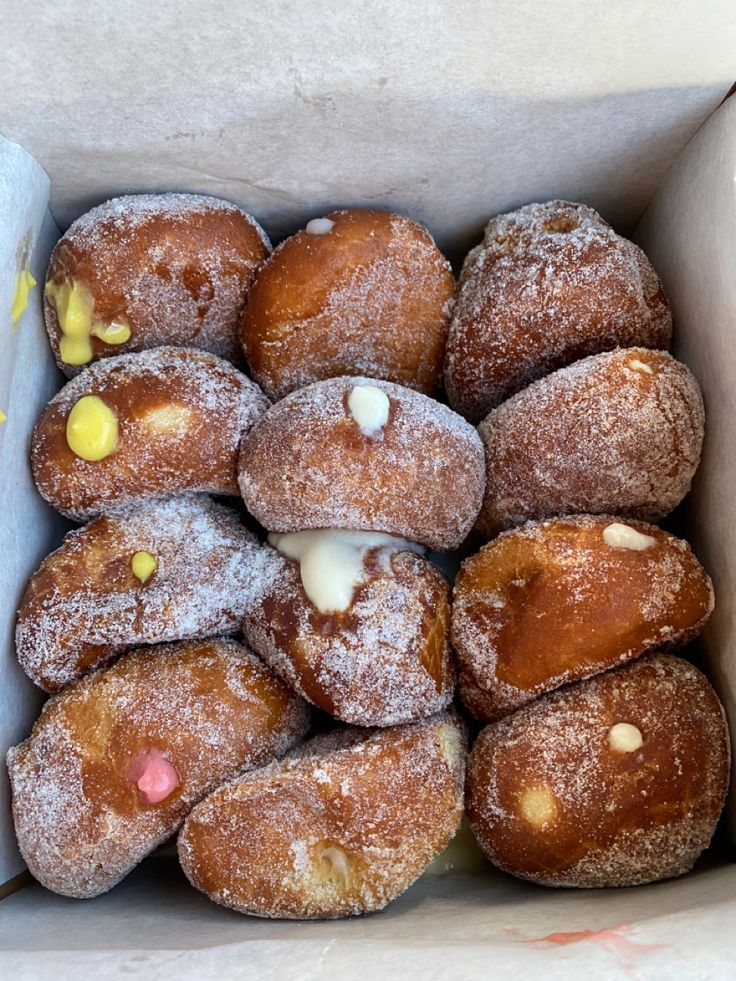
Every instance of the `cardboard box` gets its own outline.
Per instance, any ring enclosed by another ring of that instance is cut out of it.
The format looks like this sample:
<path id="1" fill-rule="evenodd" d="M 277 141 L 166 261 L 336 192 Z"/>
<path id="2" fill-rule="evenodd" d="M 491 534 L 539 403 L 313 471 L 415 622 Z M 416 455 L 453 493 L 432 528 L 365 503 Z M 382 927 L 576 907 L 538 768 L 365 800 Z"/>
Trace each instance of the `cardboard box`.
<path id="1" fill-rule="evenodd" d="M 736 9 L 725 3 L 497 0 L 482 6 L 469 0 L 316 5 L 269 0 L 222 10 L 205 2 L 99 5 L 69 1 L 34 5 L 32 32 L 24 4 L 3 11 L 5 73 L 0 73 L 0 133 L 26 149 L 0 141 L 0 409 L 8 418 L 0 427 L 0 559 L 0 751 L 26 736 L 41 701 L 12 658 L 12 618 L 27 577 L 64 530 L 34 492 L 27 466 L 28 435 L 43 405 L 60 383 L 44 336 L 38 287 L 16 328 L 7 319 L 18 272 L 27 266 L 40 284 L 58 227 L 109 195 L 132 190 L 195 190 L 231 199 L 254 213 L 276 239 L 332 206 L 365 205 L 402 210 L 429 224 L 442 247 L 457 259 L 476 241 L 488 216 L 532 200 L 563 196 L 593 204 L 625 234 L 647 208 L 636 234 L 664 280 L 676 318 L 676 353 L 692 367 L 704 389 L 708 419 L 705 454 L 688 509 L 690 537 L 716 582 L 718 606 L 702 642 L 709 669 L 736 727 L 736 445 L 731 434 L 736 394 L 736 98 L 720 104 L 736 74 Z M 715 854 L 684 879 L 633 890 L 582 892 L 543 890 L 494 872 L 424 879 L 382 914 L 355 921 L 306 924 L 257 921 L 216 907 L 186 885 L 173 858 L 153 858 L 108 895 L 85 903 L 54 896 L 33 884 L 0 902 L 0 978 L 92 977 L 322 979 L 397 975 L 414 978 L 509 978 L 543 970 L 547 979 L 569 977 L 730 978 L 735 960 L 736 868 Z M 22 869 L 9 822 L 7 778 L 0 774 L 0 883 L 15 882 Z"/>

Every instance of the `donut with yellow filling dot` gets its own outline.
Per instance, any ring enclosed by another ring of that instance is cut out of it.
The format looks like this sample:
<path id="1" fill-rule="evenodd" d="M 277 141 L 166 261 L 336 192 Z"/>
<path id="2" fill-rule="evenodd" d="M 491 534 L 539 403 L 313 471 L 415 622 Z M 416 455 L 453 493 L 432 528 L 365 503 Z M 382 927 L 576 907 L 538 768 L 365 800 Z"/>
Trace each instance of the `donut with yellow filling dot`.
<path id="1" fill-rule="evenodd" d="M 32 874 L 47 888 L 67 896 L 85 899 L 108 891 L 156 847 L 171 836 L 194 805 L 218 785 L 252 767 L 263 766 L 284 752 L 304 735 L 308 725 L 308 708 L 245 648 L 233 641 L 211 640 L 138 650 L 123 657 L 113 666 L 82 679 L 47 702 L 28 739 L 8 752 L 14 822 L 20 850 Z"/>
<path id="2" fill-rule="evenodd" d="M 66 384 L 48 405 L 35 428 L 31 448 L 31 463 L 36 484 L 43 497 L 64 515 L 83 521 L 116 507 L 190 491 L 237 495 L 237 456 L 241 437 L 267 410 L 269 402 L 257 386 L 226 361 L 203 351 L 165 347 L 101 360 Z"/>
<path id="3" fill-rule="evenodd" d="M 724 712 L 711 686 L 697 669 L 681 658 L 657 654 L 545 696 L 482 730 L 469 757 L 467 781 L 467 814 L 475 836 L 489 859 L 504 871 L 544 885 L 562 887 L 609 887 L 638 885 L 685 874 L 709 844 L 724 804 L 729 775 L 730 751 Z"/>
<path id="4" fill-rule="evenodd" d="M 179 835 L 178 848 L 181 865 L 192 884 L 218 903 L 250 915 L 287 919 L 331 919 L 378 911 L 404 892 L 454 836 L 462 819 L 465 733 L 455 714 L 444 713 L 411 725 L 379 730 L 348 728 L 315 738 L 280 761 L 220 788 L 193 810 Z"/>
<path id="5" fill-rule="evenodd" d="M 133 646 L 236 633 L 264 572 L 266 554 L 232 511 L 217 504 L 204 495 L 189 495 L 162 501 L 146 502 L 134 509 L 112 512 L 68 533 L 59 549 L 47 557 L 32 577 L 21 602 L 16 625 L 16 650 L 19 662 L 31 679 L 46 691 L 55 691 Z"/>
<path id="6" fill-rule="evenodd" d="M 62 371 L 71 378 L 84 366 L 102 358 L 168 345 L 199 348 L 241 364 L 240 318 L 255 271 L 270 252 L 270 244 L 263 230 L 249 215 L 229 202 L 197 194 L 168 193 L 129 195 L 106 201 L 79 218 L 59 240 L 51 257 L 45 289 L 45 319 L 52 350 Z"/>
<path id="7" fill-rule="evenodd" d="M 460 665 L 460 696 L 476 717 L 487 721 L 503 716 L 547 691 L 616 666 L 657 648 L 681 646 L 699 634 L 714 606 L 712 582 L 685 541 L 643 522 L 596 516 L 575 516 L 530 523 L 499 536 L 464 562 L 454 585 L 452 613 L 452 640 Z"/>
<path id="8" fill-rule="evenodd" d="M 325 530 L 271 537 L 282 554 L 272 552 L 273 571 L 246 610 L 242 629 L 248 643 L 292 688 L 323 710 L 342 721 L 357 725 L 386 726 L 417 720 L 445 708 L 453 696 L 455 673 L 449 642 L 449 585 L 443 574 L 427 560 L 414 553 L 409 542 L 374 533 Z"/>
<path id="9" fill-rule="evenodd" d="M 491 412 L 477 428 L 485 448 L 487 485 L 477 528 L 487 537 L 528 520 L 563 514 L 619 514 L 654 522 L 666 515 L 685 497 L 700 459 L 704 430 L 704 408 L 699 386 L 689 369 L 666 352 L 630 347 L 588 357 L 536 381 Z"/>
<path id="10" fill-rule="evenodd" d="M 449 265 L 423 226 L 401 215 L 376 210 L 347 209 L 310 221 L 305 228 L 280 244 L 259 271 L 249 295 L 243 323 L 243 344 L 253 376 L 273 400 L 324 378 L 358 374 L 390 380 L 434 396 L 440 383 L 448 325 L 455 294 L 455 281 Z"/>
<path id="11" fill-rule="evenodd" d="M 482 445 L 474 428 L 451 409 L 413 390 L 381 380 L 355 377 L 329 379 L 306 387 L 277 402 L 243 440 L 239 461 L 239 486 L 249 511 L 270 531 L 289 532 L 320 528 L 379 531 L 441 550 L 456 548 L 466 537 L 480 508 L 485 480 Z"/>

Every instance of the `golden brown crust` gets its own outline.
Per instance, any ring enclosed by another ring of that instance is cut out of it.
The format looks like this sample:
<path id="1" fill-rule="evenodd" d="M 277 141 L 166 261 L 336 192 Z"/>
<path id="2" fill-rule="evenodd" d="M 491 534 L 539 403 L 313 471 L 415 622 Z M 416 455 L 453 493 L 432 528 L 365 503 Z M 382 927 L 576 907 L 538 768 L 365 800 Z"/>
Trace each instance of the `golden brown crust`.
<path id="1" fill-rule="evenodd" d="M 127 655 L 110 668 L 84 678 L 47 702 L 28 740 L 8 752 L 15 825 L 20 848 L 32 874 L 51 890 L 81 899 L 104 893 L 124 877 L 141 859 L 174 832 L 194 804 L 222 782 L 253 766 L 262 766 L 285 751 L 304 734 L 308 725 L 308 708 L 244 647 L 232 641 L 214 640 L 140 650 Z M 180 784 L 164 799 L 154 804 L 146 802 L 130 774 L 131 761 L 152 750 L 163 755 L 174 767 Z"/>
<path id="2" fill-rule="evenodd" d="M 71 381 L 52 399 L 35 427 L 31 449 L 32 468 L 39 492 L 56 509 L 73 519 L 84 520 L 115 507 L 122 507 L 145 500 L 190 491 L 237 495 L 236 463 L 241 436 L 262 416 L 270 404 L 258 387 L 226 361 L 202 351 L 167 347 L 102 360 Z M 96 395 L 118 416 L 119 442 L 116 452 L 94 463 L 80 458 L 71 450 L 66 437 L 67 418 L 77 401 L 85 395 Z"/>
<path id="3" fill-rule="evenodd" d="M 550 694 L 482 731 L 469 757 L 467 784 L 467 814 L 476 837 L 491 862 L 515 875 L 549 886 L 599 887 L 636 885 L 685 874 L 709 843 L 723 806 L 728 782 L 730 750 L 723 708 L 704 676 L 684 659 L 658 654 Z M 611 728 L 623 723 L 637 728 L 643 741 L 640 747 L 626 752 L 611 747 Z"/>
<path id="4" fill-rule="evenodd" d="M 590 355 L 622 346 L 669 348 L 673 320 L 659 279 L 640 247 L 618 235 L 592 208 L 559 200 L 524 207 L 491 219 L 485 230 L 484 242 L 466 260 L 448 339 L 445 379 L 450 405 L 476 424 L 501 402 L 545 374 Z"/>
<path id="5" fill-rule="evenodd" d="M 612 517 L 576 516 L 528 524 L 500 536 L 463 563 L 453 591 L 452 642 L 460 663 L 459 695 L 476 717 L 488 721 L 504 716 L 549 690 L 604 671 L 657 648 L 681 646 L 699 634 L 713 608 L 712 582 L 687 543 L 649 524 L 629 520 L 625 524 L 652 542 L 644 550 L 612 546 L 604 541 L 604 530 L 619 523 Z"/>
<path id="6" fill-rule="evenodd" d="M 220 199 L 194 194 L 143 194 L 118 197 L 98 206 L 77 220 L 59 241 L 52 255 L 46 280 L 55 285 L 74 282 L 82 285 L 92 300 L 95 323 L 110 324 L 123 318 L 130 328 L 130 339 L 122 345 L 111 345 L 96 336 L 90 337 L 94 360 L 171 344 L 202 349 L 242 365 L 240 318 L 255 271 L 270 252 L 270 244 L 261 227 L 241 209 Z M 82 367 L 65 363 L 59 354 L 60 329 L 55 305 L 48 292 L 45 297 L 45 315 L 48 334 L 58 365 L 69 378 L 77 374 Z"/>
<path id="7" fill-rule="evenodd" d="M 444 713 L 413 725 L 375 731 L 348 728 L 314 739 L 282 761 L 220 788 L 193 810 L 180 833 L 178 846 L 181 865 L 192 884 L 218 903 L 251 915 L 290 919 L 326 919 L 357 915 L 381 909 L 407 889 L 452 837 L 461 822 L 465 752 L 465 731 L 454 713 Z"/>
<path id="8" fill-rule="evenodd" d="M 353 209 L 332 212 L 326 219 L 334 224 L 327 234 L 313 234 L 303 229 L 280 245 L 259 272 L 250 293 L 243 323 L 243 344 L 253 376 L 273 400 L 321 379 L 346 375 L 361 375 L 389 380 L 434 396 L 440 381 L 449 319 L 455 294 L 455 282 L 449 265 L 424 227 L 406 217 L 382 211 Z"/>
<path id="9" fill-rule="evenodd" d="M 53 692 L 133 646 L 235 633 L 260 584 L 265 557 L 254 537 L 243 527 L 237 515 L 201 494 L 146 503 L 132 510 L 111 513 L 67 534 L 60 548 L 46 558 L 31 579 L 20 605 L 16 627 L 16 654 L 21 665 L 32 680 L 46 691 Z M 143 550 L 153 556 L 158 566 L 143 583 L 133 572 L 132 557 Z"/>
<path id="10" fill-rule="evenodd" d="M 455 675 L 449 642 L 449 585 L 444 575 L 426 560 L 406 551 L 384 557 L 368 552 L 363 575 L 347 611 L 323 614 L 308 598 L 301 581 L 298 562 L 272 552 L 273 573 L 262 592 L 246 611 L 243 628 L 247 642 L 288 684 L 315 705 L 346 723 L 369 726 L 386 726 L 409 722 L 434 714 L 448 705 L 453 695 Z"/>
<path id="11" fill-rule="evenodd" d="M 619 514 L 655 522 L 671 511 L 687 493 L 700 458 L 704 427 L 704 409 L 698 384 L 688 368 L 665 352 L 631 347 L 588 357 L 533 383 L 490 413 L 478 428 L 485 450 L 487 479 L 485 496 L 477 527 L 486 538 L 526 520 L 565 514 Z"/>
<path id="12" fill-rule="evenodd" d="M 464 540 L 478 512 L 484 488 L 483 451 L 478 436 L 469 424 L 447 407 L 412 390 L 383 381 L 361 378 L 339 378 L 320 382 L 292 394 L 276 404 L 242 442 L 239 464 L 239 488 L 249 510 L 270 531 L 288 532 L 314 528 L 337 528 L 381 531 L 438 549 L 454 549 Z M 390 406 L 387 424 L 374 436 L 365 436 L 348 409 L 348 397 L 354 386 L 368 383 L 386 393 Z"/>

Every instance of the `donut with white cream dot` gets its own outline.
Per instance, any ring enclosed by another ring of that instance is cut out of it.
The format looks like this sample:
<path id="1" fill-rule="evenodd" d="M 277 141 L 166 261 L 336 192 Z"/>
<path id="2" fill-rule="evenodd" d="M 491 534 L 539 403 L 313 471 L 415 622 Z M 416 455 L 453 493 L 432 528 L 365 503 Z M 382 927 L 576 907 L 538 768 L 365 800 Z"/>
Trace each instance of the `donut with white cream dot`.
<path id="1" fill-rule="evenodd" d="M 280 244 L 258 273 L 249 295 L 243 321 L 243 345 L 253 377 L 273 400 L 314 382 L 343 375 L 364 375 L 399 383 L 434 396 L 440 384 L 447 332 L 455 294 L 455 281 L 449 265 L 423 225 L 401 215 L 367 209 L 348 209 L 310 220 L 305 228 Z"/>
<path id="2" fill-rule="evenodd" d="M 334 378 L 310 385 L 277 402 L 242 441 L 239 462 L 239 486 L 248 509 L 269 531 L 288 532 L 329 528 L 383 532 L 439 550 L 455 549 L 467 536 L 480 507 L 485 479 L 482 446 L 475 430 L 451 409 L 413 390 L 384 381 L 361 377 Z"/>
<path id="3" fill-rule="evenodd" d="M 709 844 L 725 801 L 730 765 L 730 751 L 724 711 L 707 679 L 685 659 L 659 653 L 545 696 L 481 731 L 469 757 L 467 780 L 467 814 L 475 836 L 490 861 L 507 872 L 543 885 L 562 887 L 617 887 L 637 885 L 685 874 Z"/>

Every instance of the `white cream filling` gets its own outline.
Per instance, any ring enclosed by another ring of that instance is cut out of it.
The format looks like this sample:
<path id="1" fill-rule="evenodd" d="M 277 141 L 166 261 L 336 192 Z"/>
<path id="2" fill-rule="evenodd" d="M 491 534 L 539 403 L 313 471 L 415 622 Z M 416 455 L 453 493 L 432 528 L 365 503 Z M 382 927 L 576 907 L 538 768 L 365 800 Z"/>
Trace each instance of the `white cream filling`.
<path id="1" fill-rule="evenodd" d="M 651 366 L 638 359 L 632 359 L 626 364 L 631 370 L 652 375 L 654 372 Z"/>
<path id="2" fill-rule="evenodd" d="M 389 415 L 390 404 L 388 396 L 378 387 L 371 385 L 358 385 L 352 389 L 348 398 L 348 407 L 353 418 L 360 428 L 362 433 L 367 436 L 376 435 L 386 425 Z"/>
<path id="3" fill-rule="evenodd" d="M 316 218 L 309 221 L 305 227 L 305 231 L 309 234 L 314 235 L 324 235 L 329 233 L 334 226 L 335 222 L 327 218 Z"/>
<path id="4" fill-rule="evenodd" d="M 641 533 L 627 525 L 615 522 L 607 526 L 603 531 L 603 540 L 609 547 L 641 551 L 649 549 L 656 544 L 656 538 Z"/>
<path id="5" fill-rule="evenodd" d="M 609 747 L 614 751 L 624 753 L 636 752 L 643 744 L 643 739 L 642 734 L 637 727 L 629 723 L 617 723 L 609 729 L 608 737 Z"/>
<path id="6" fill-rule="evenodd" d="M 363 576 L 366 553 L 372 549 L 380 549 L 381 559 L 387 563 L 391 554 L 400 551 L 410 551 L 423 555 L 424 547 L 400 538 L 377 532 L 324 529 L 282 534 L 271 533 L 268 537 L 269 543 L 285 555 L 299 562 L 302 583 L 309 600 L 324 614 L 345 611 L 351 604 L 355 589 Z"/>

